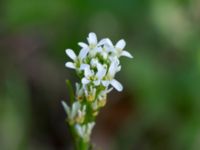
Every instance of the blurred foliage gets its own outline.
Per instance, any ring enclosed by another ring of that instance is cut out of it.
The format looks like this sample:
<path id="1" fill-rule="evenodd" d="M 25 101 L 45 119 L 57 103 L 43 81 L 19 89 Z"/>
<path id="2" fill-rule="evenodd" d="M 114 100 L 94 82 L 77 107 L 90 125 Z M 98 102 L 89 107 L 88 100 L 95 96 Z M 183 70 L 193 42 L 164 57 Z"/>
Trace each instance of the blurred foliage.
<path id="1" fill-rule="evenodd" d="M 13 71 L 11 76 L 8 73 L 6 77 L 5 77 L 3 85 L 4 87 L 0 94 L 1 103 L 0 108 L 0 118 L 1 122 L 0 127 L 0 141 L 1 149 L 10 150 L 14 149 L 19 150 L 28 149 L 26 148 L 27 142 L 28 132 L 28 127 L 30 127 L 30 120 L 29 101 L 27 88 L 21 76 Z"/>
<path id="2" fill-rule="evenodd" d="M 114 139 L 113 149 L 142 150 L 198 150 L 200 146 L 200 91 L 200 4 L 199 0 L 170 0 L 166 1 L 158 0 L 126 0 L 122 1 L 118 0 L 103 0 L 99 1 L 87 0 L 83 1 L 79 0 L 42 0 L 2 0 L 0 4 L 0 76 L 1 80 L 0 91 L 0 150 L 45 149 L 60 149 L 69 148 L 69 139 L 64 122 L 64 113 L 61 109 L 60 104 L 60 100 L 64 97 L 66 89 L 64 85 L 65 78 L 69 78 L 75 80 L 73 73 L 64 68 L 64 63 L 67 59 L 64 53 L 65 48 L 70 47 L 77 49 L 77 42 L 85 39 L 88 32 L 93 31 L 100 37 L 108 36 L 115 41 L 122 37 L 127 41 L 127 50 L 131 52 L 135 58 L 131 61 L 124 59 L 122 61 L 123 66 L 122 71 L 119 75 L 120 81 L 124 84 L 125 88 L 123 93 L 130 95 L 132 104 L 134 109 L 118 132 Z M 123 99 L 125 104 L 128 100 Z"/>

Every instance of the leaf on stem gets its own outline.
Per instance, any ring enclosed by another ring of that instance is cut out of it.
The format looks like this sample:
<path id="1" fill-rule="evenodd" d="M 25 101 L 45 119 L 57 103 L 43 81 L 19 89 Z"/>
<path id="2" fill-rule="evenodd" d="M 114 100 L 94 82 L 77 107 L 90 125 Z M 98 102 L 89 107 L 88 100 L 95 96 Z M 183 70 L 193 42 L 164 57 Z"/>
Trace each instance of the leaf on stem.
<path id="1" fill-rule="evenodd" d="M 74 101 L 75 99 L 75 97 L 74 93 L 73 88 L 70 81 L 68 80 L 66 80 L 66 83 L 68 90 L 69 88 L 70 100 L 71 105 Z"/>

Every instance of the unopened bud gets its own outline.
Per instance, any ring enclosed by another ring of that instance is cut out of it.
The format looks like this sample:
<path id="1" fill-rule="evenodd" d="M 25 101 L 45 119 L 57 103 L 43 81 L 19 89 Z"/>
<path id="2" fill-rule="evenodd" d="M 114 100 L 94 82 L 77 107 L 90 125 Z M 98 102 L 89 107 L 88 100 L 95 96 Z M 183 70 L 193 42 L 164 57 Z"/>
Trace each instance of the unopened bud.
<path id="1" fill-rule="evenodd" d="M 95 117 L 98 115 L 99 111 L 94 111 L 92 115 Z"/>

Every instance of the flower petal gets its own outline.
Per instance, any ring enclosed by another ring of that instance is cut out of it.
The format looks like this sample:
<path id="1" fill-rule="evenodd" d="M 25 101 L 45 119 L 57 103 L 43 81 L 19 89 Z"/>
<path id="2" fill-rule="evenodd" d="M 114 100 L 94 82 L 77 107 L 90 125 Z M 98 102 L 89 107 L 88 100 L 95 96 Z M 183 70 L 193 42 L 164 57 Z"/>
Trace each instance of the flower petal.
<path id="1" fill-rule="evenodd" d="M 78 45 L 83 48 L 88 48 L 88 45 L 86 43 L 80 42 L 79 41 Z"/>
<path id="2" fill-rule="evenodd" d="M 96 86 L 100 85 L 100 80 L 97 80 L 93 81 L 94 85 Z"/>
<path id="3" fill-rule="evenodd" d="M 122 39 L 118 41 L 115 47 L 122 50 L 122 48 L 123 50 L 126 44 L 125 40 Z"/>
<path id="4" fill-rule="evenodd" d="M 78 112 L 78 110 L 79 110 L 81 106 L 79 102 L 75 102 L 75 104 L 74 102 L 72 106 L 71 115 L 72 119 L 74 119 L 74 118 Z"/>
<path id="5" fill-rule="evenodd" d="M 95 124 L 96 123 L 92 122 L 88 124 L 87 129 L 87 135 L 90 136 L 90 135 Z"/>
<path id="6" fill-rule="evenodd" d="M 124 56 L 129 58 L 133 58 L 133 56 L 127 51 L 122 51 L 121 56 Z"/>
<path id="7" fill-rule="evenodd" d="M 91 66 L 97 66 L 97 65 L 99 62 L 97 58 L 92 58 L 90 62 Z"/>
<path id="8" fill-rule="evenodd" d="M 97 45 L 97 46 L 106 45 L 110 47 L 113 47 L 113 45 L 112 41 L 108 38 L 105 38 L 101 40 L 100 41 Z"/>
<path id="9" fill-rule="evenodd" d="M 82 78 L 81 82 L 83 83 L 81 84 L 85 84 L 84 85 L 89 83 L 91 81 L 89 80 L 88 79 L 84 77 L 85 78 Z"/>
<path id="10" fill-rule="evenodd" d="M 110 83 L 111 82 L 107 80 L 103 80 L 105 81 L 102 81 L 102 84 L 106 87 L 108 87 Z"/>
<path id="11" fill-rule="evenodd" d="M 88 55 L 89 49 L 88 48 L 85 48 L 81 49 L 81 50 L 79 54 L 79 57 L 81 60 L 86 57 L 87 53 Z"/>
<path id="12" fill-rule="evenodd" d="M 108 75 L 113 78 L 116 72 L 117 68 L 116 61 L 112 61 L 108 71 Z"/>
<path id="13" fill-rule="evenodd" d="M 90 34 L 89 32 L 89 35 L 87 39 L 89 44 L 92 45 L 96 45 L 97 43 L 97 37 L 95 33 L 91 32 Z"/>
<path id="14" fill-rule="evenodd" d="M 99 78 L 97 79 L 101 79 L 105 76 L 106 72 L 106 69 L 103 67 L 104 66 L 98 63 L 97 66 L 97 70 L 98 70 L 96 74 L 96 76 Z"/>
<path id="15" fill-rule="evenodd" d="M 66 49 L 66 54 L 73 60 L 75 60 L 77 57 L 73 50 L 70 49 Z"/>
<path id="16" fill-rule="evenodd" d="M 69 116 L 70 112 L 70 108 L 64 101 L 60 102 L 62 103 L 64 109 L 68 116 Z"/>
<path id="17" fill-rule="evenodd" d="M 87 64 L 81 64 L 80 69 L 81 70 L 85 70 L 85 68 L 89 68 L 89 65 Z"/>
<path id="18" fill-rule="evenodd" d="M 106 90 L 106 94 L 112 91 L 113 89 L 114 88 L 109 88 L 111 89 Z"/>
<path id="19" fill-rule="evenodd" d="M 75 63 L 70 62 L 66 62 L 68 63 L 65 63 L 65 66 L 69 68 L 74 69 L 76 68 L 74 64 Z"/>
<path id="20" fill-rule="evenodd" d="M 82 129 L 81 125 L 77 124 L 76 123 L 75 128 L 79 136 L 82 137 L 84 136 L 83 127 Z"/>
<path id="21" fill-rule="evenodd" d="M 90 69 L 89 67 L 86 67 L 84 71 L 84 73 L 85 77 L 89 77 L 93 75 L 94 74 Z"/>
<path id="22" fill-rule="evenodd" d="M 123 89 L 123 87 L 121 83 L 114 79 L 112 80 L 111 80 L 110 84 L 118 91 L 122 91 Z"/>

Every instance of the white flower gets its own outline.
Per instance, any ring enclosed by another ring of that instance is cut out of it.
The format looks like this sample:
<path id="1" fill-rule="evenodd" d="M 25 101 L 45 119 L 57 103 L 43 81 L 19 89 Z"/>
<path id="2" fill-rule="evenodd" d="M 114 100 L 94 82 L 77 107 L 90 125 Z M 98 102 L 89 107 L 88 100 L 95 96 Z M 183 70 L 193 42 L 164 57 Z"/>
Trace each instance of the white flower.
<path id="1" fill-rule="evenodd" d="M 81 87 L 82 86 L 78 83 L 75 84 L 76 88 L 76 96 L 77 100 L 83 100 L 84 96 L 84 89 L 85 88 Z"/>
<path id="2" fill-rule="evenodd" d="M 93 111 L 99 110 L 97 109 L 99 108 L 97 102 L 97 101 L 94 101 L 91 106 L 92 106 Z"/>
<path id="3" fill-rule="evenodd" d="M 87 39 L 89 44 L 90 45 L 92 46 L 92 45 L 96 46 L 97 44 L 97 37 L 95 33 L 91 32 L 91 34 L 90 32 Z"/>
<path id="4" fill-rule="evenodd" d="M 96 64 L 97 66 L 97 70 L 96 75 L 94 71 L 95 70 L 90 69 L 90 67 L 86 67 L 84 71 L 84 77 L 82 79 L 82 84 L 87 84 L 91 82 L 95 83 L 93 84 L 97 86 L 101 84 L 100 83 L 102 79 L 105 75 L 106 74 L 106 70 L 104 66 L 102 64 L 98 63 Z"/>
<path id="5" fill-rule="evenodd" d="M 87 43 L 81 42 L 77 43 L 81 47 L 78 55 L 76 55 L 74 51 L 70 49 L 66 49 L 66 54 L 73 60 L 64 65 L 69 68 L 75 69 L 79 77 L 80 77 L 81 83 L 76 83 L 76 101 L 72 103 L 70 108 L 64 101 L 62 104 L 66 112 L 68 117 L 68 121 L 70 125 L 74 130 L 75 133 L 85 142 L 89 142 L 92 130 L 95 124 L 93 121 L 98 114 L 101 108 L 105 106 L 107 101 L 107 95 L 114 87 L 118 91 L 122 91 L 123 87 L 120 82 L 118 82 L 115 78 L 116 73 L 120 71 L 121 67 L 119 58 L 122 56 L 133 58 L 133 56 L 128 52 L 124 50 L 126 43 L 123 39 L 119 40 L 115 45 L 112 42 L 109 38 L 105 38 L 98 41 L 97 37 L 95 33 L 92 32 L 88 34 Z M 110 85 L 112 87 L 109 89 Z"/>
<path id="6" fill-rule="evenodd" d="M 106 87 L 107 87 L 111 84 L 116 90 L 121 91 L 123 90 L 123 87 L 120 82 L 118 82 L 115 78 L 114 80 L 115 75 L 119 70 L 120 72 L 121 66 L 120 67 L 119 63 L 118 59 L 113 59 L 109 68 L 107 75 L 106 76 L 104 80 L 103 78 L 102 84 Z"/>
<path id="7" fill-rule="evenodd" d="M 97 91 L 95 87 L 91 86 L 87 89 L 85 89 L 85 94 L 87 101 L 90 101 L 91 102 L 95 100 L 96 95 L 96 91 Z"/>
<path id="8" fill-rule="evenodd" d="M 90 33 L 89 34 L 87 38 L 88 44 L 87 44 L 83 42 L 79 42 L 78 44 L 81 48 L 82 46 L 82 49 L 92 49 L 96 47 L 98 43 L 96 34 L 92 32 Z"/>
<path id="9" fill-rule="evenodd" d="M 91 58 L 96 56 L 96 54 L 100 52 L 102 48 L 101 45 L 104 43 L 100 41 L 99 44 L 97 38 L 97 37 L 95 33 L 91 32 L 91 34 L 90 32 L 87 38 L 88 44 L 87 44 L 83 42 L 79 42 L 78 45 L 83 49 L 88 49 L 89 51 L 89 55 Z"/>
<path id="10" fill-rule="evenodd" d="M 85 125 L 76 124 L 75 128 L 78 135 L 86 142 L 88 142 L 90 140 L 90 136 L 93 128 L 95 124 L 94 122 L 90 122 L 92 123 L 84 124 Z"/>
<path id="11" fill-rule="evenodd" d="M 86 56 L 89 50 L 87 49 L 82 49 L 77 57 L 73 50 L 69 49 L 68 50 L 67 48 L 66 53 L 74 62 L 67 62 L 65 65 L 66 67 L 74 69 L 78 69 L 80 67 L 80 63 L 82 63 L 82 61 Z"/>
<path id="12" fill-rule="evenodd" d="M 83 120 L 83 119 L 85 115 L 86 108 L 85 104 L 83 107 L 78 101 L 73 103 L 71 108 L 63 101 L 62 100 L 62 104 L 63 106 L 65 111 L 66 111 L 70 124 L 72 124 L 76 121 Z M 81 108 L 82 106 L 82 110 Z"/>
<path id="13" fill-rule="evenodd" d="M 125 48 L 126 44 L 125 40 L 122 39 L 118 41 L 115 46 L 116 51 L 113 52 L 118 56 L 118 57 L 123 56 L 131 58 L 133 58 L 133 57 L 128 51 L 122 50 Z"/>
<path id="14" fill-rule="evenodd" d="M 92 58 L 90 62 L 90 64 L 92 67 L 96 67 L 97 65 L 98 63 L 99 65 L 99 60 L 96 58 Z"/>

